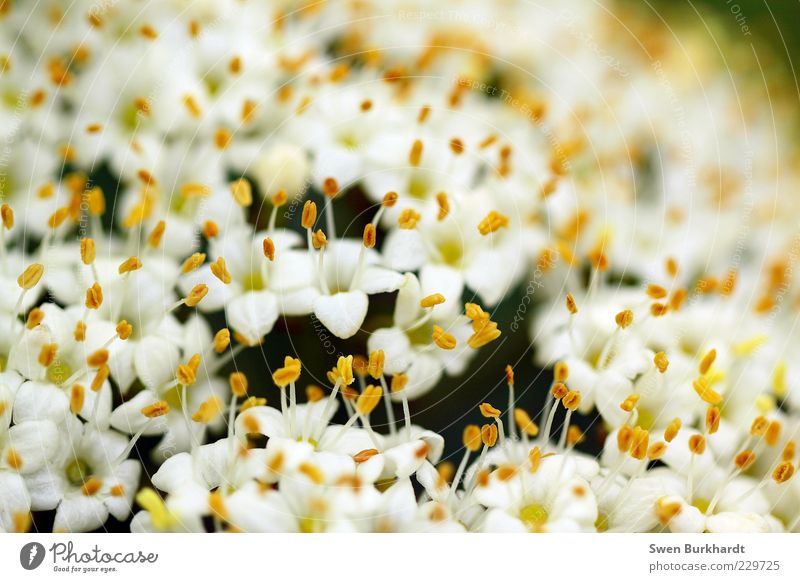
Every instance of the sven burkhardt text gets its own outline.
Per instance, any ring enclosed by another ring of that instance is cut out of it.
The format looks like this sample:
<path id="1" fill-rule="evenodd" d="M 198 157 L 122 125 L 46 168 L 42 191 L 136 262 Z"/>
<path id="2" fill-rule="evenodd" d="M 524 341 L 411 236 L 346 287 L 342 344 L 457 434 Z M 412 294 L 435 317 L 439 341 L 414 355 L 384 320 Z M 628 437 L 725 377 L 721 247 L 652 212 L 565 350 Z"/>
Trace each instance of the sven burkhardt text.
<path id="1" fill-rule="evenodd" d="M 745 547 L 743 544 L 727 545 L 721 545 L 713 543 L 697 544 L 686 543 L 682 545 L 671 545 L 649 544 L 649 553 L 654 554 L 745 554 Z"/>

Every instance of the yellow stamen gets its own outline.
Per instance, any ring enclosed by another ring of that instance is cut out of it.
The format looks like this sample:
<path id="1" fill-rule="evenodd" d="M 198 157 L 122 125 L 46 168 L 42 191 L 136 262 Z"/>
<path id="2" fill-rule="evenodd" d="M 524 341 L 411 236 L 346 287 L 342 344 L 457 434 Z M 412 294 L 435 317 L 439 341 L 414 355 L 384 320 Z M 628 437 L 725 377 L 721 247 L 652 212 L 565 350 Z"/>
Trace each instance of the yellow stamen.
<path id="1" fill-rule="evenodd" d="M 17 282 L 20 288 L 27 290 L 31 289 L 37 285 L 41 278 L 44 272 L 44 266 L 39 263 L 34 263 L 29 265 L 18 278 Z"/>
<path id="2" fill-rule="evenodd" d="M 249 181 L 243 177 L 230 184 L 230 189 L 236 203 L 241 207 L 249 207 L 252 203 L 253 199 L 252 192 L 252 187 Z"/>

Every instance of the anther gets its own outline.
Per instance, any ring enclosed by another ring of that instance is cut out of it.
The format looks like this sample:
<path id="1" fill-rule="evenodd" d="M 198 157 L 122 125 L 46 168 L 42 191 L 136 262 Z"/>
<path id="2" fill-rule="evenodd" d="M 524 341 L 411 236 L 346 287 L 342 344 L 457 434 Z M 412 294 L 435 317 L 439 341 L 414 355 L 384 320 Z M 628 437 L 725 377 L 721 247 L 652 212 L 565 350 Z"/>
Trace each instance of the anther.
<path id="1" fill-rule="evenodd" d="M 432 341 L 440 348 L 446 350 L 451 350 L 456 347 L 457 343 L 455 336 L 444 331 L 444 329 L 437 325 L 434 325 L 432 332 Z"/>
<path id="2" fill-rule="evenodd" d="M 248 387 L 248 381 L 246 375 L 242 372 L 234 372 L 229 375 L 229 383 L 232 393 L 237 397 L 244 397 L 247 395 Z"/>
<path id="3" fill-rule="evenodd" d="M 132 256 L 119 265 L 118 272 L 120 275 L 124 274 L 141 269 L 142 263 L 137 257 Z"/>
<path id="4" fill-rule="evenodd" d="M 241 207 L 245 208 L 251 205 L 253 200 L 252 191 L 252 187 L 249 181 L 244 178 L 240 178 L 230 184 L 230 189 L 235 202 Z"/>
<path id="5" fill-rule="evenodd" d="M 193 271 L 203 264 L 206 258 L 206 253 L 196 252 L 187 258 L 183 263 L 181 269 L 182 273 L 186 274 Z"/>
<path id="6" fill-rule="evenodd" d="M 484 402 L 479 407 L 480 412 L 484 417 L 496 419 L 501 415 L 501 411 L 488 403 Z"/>
<path id="7" fill-rule="evenodd" d="M 628 328 L 633 322 L 634 318 L 634 313 L 630 310 L 624 310 L 616 314 L 615 319 L 616 324 L 619 328 L 624 329 Z"/>

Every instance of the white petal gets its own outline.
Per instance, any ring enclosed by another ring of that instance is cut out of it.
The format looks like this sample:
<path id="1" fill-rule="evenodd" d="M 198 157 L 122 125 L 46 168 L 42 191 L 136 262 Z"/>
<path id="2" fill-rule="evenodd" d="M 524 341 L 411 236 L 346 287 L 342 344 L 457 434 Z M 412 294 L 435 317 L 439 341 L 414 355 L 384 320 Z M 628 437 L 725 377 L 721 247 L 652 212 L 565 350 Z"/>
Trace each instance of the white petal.
<path id="1" fill-rule="evenodd" d="M 384 264 L 390 268 L 400 271 L 416 271 L 424 264 L 427 253 L 420 232 L 416 229 L 401 229 L 397 228 L 391 230 L 387 236 L 382 251 Z"/>
<path id="2" fill-rule="evenodd" d="M 278 317 L 278 305 L 274 294 L 268 291 L 246 293 L 230 302 L 226 309 L 228 320 L 232 328 L 241 334 L 249 341 L 257 344 L 265 335 L 271 331 Z"/>
<path id="3" fill-rule="evenodd" d="M 134 357 L 134 363 L 137 375 L 142 383 L 148 388 L 157 389 L 171 379 L 179 362 L 179 350 L 172 342 L 156 336 L 147 336 L 140 341 Z"/>
<path id="4" fill-rule="evenodd" d="M 41 421 L 28 421 L 17 424 L 8 431 L 7 438 L 7 445 L 12 448 L 20 457 L 22 461 L 22 466 L 19 470 L 24 474 L 35 472 L 42 468 L 52 458 L 58 447 L 59 435 L 56 425 L 51 421 L 43 420 Z"/>
<path id="5" fill-rule="evenodd" d="M 411 348 L 411 343 L 407 335 L 399 329 L 395 327 L 393 328 L 385 328 L 374 331 L 369 337 L 367 341 L 368 352 L 371 353 L 378 350 L 384 350 L 385 362 L 384 369 L 386 374 L 393 375 L 399 373 L 405 372 L 411 364 L 414 354 Z"/>
<path id="6" fill-rule="evenodd" d="M 404 276 L 397 272 L 386 268 L 374 266 L 369 266 L 364 268 L 358 279 L 357 284 L 358 288 L 368 294 L 386 293 L 394 291 L 400 288 L 404 281 Z"/>
<path id="7" fill-rule="evenodd" d="M 49 383 L 27 382 L 19 388 L 15 402 L 13 415 L 15 424 L 30 420 L 51 420 L 57 424 L 62 423 L 69 414 L 69 401 L 64 391 Z"/>
<path id="8" fill-rule="evenodd" d="M 31 508 L 31 500 L 22 477 L 12 472 L 0 470 L 0 528 L 6 531 L 13 531 L 14 523 L 14 516 L 20 514 L 27 514 Z"/>
<path id="9" fill-rule="evenodd" d="M 360 328 L 366 316 L 368 305 L 367 295 L 362 291 L 351 291 L 338 293 L 332 296 L 326 295 L 319 296 L 315 302 L 314 313 L 321 323 L 336 336 L 342 339 L 346 339 L 353 336 Z"/>
<path id="10" fill-rule="evenodd" d="M 461 300 L 464 288 L 464 278 L 462 272 L 447 266 L 430 264 L 423 267 L 420 274 L 422 297 L 437 293 L 442 294 L 445 298 L 445 303 L 435 307 L 438 316 L 442 318 L 458 314 L 461 310 Z"/>
<path id="11" fill-rule="evenodd" d="M 53 526 L 53 531 L 78 532 L 87 532 L 97 529 L 105 523 L 108 517 L 108 510 L 100 499 L 96 496 L 86 496 L 79 493 L 63 500 L 57 510 Z"/>

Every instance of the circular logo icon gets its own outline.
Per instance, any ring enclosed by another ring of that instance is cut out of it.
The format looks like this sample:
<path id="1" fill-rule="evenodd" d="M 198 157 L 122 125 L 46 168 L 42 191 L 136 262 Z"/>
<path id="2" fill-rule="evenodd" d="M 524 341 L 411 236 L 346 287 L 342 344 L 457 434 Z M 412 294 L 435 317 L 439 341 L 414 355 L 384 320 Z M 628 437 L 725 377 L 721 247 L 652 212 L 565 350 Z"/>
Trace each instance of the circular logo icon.
<path id="1" fill-rule="evenodd" d="M 44 546 L 37 542 L 30 542 L 23 546 L 20 552 L 20 562 L 23 568 L 27 570 L 33 570 L 40 566 L 44 559 L 46 552 Z"/>

